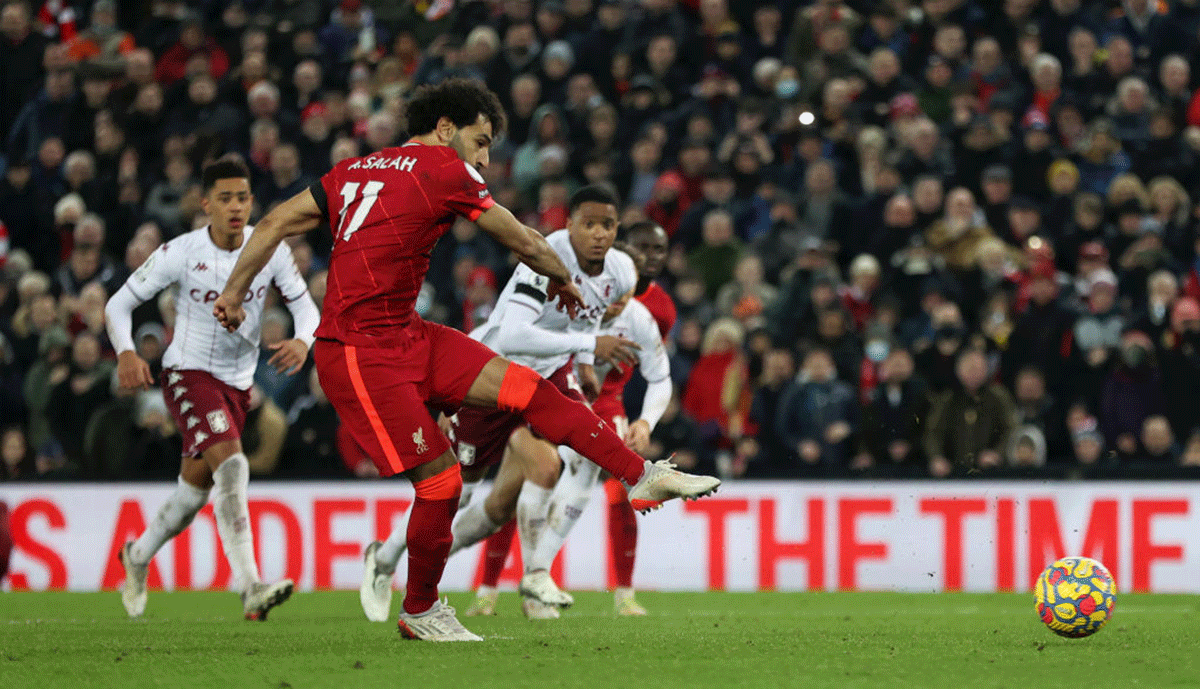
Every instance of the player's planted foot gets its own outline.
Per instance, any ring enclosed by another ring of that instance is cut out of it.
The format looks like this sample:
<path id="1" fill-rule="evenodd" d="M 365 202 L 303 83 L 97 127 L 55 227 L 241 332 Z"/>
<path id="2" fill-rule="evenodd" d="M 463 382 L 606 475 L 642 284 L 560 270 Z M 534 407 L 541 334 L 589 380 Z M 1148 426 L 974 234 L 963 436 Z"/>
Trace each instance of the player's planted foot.
<path id="1" fill-rule="evenodd" d="M 408 639 L 442 642 L 483 641 L 481 637 L 467 630 L 457 619 L 455 609 L 443 601 L 436 601 L 429 611 L 414 615 L 402 611 L 399 617 L 398 626 L 400 633 Z"/>
<path id="2" fill-rule="evenodd" d="M 655 510 L 665 502 L 674 498 L 695 499 L 715 492 L 721 481 L 714 477 L 688 474 L 675 469 L 675 465 L 668 460 L 661 460 L 652 463 L 647 460 L 643 475 L 636 484 L 629 489 L 628 495 L 631 506 L 637 511 L 644 513 Z"/>
<path id="3" fill-rule="evenodd" d="M 148 573 L 148 565 L 144 564 L 140 565 L 134 563 L 131 553 L 133 545 L 133 541 L 126 541 L 119 553 L 119 558 L 124 568 L 125 578 L 121 593 L 122 597 L 122 602 L 128 614 L 132 618 L 140 617 L 144 612 L 147 602 L 147 594 L 146 581 Z"/>
<path id="4" fill-rule="evenodd" d="M 382 543 L 378 541 L 374 541 L 366 547 L 364 555 L 364 570 L 362 582 L 360 588 L 360 600 L 364 613 L 369 620 L 375 622 L 386 622 L 390 617 L 390 606 L 392 595 L 392 580 L 393 572 L 386 572 L 381 569 L 377 560 L 377 552 Z"/>
<path id="5" fill-rule="evenodd" d="M 634 589 L 621 587 L 616 589 L 614 593 L 614 604 L 616 613 L 620 616 L 646 616 L 649 612 L 634 599 Z"/>
<path id="6" fill-rule="evenodd" d="M 559 607 L 545 604 L 535 598 L 528 597 L 524 597 L 522 605 L 523 612 L 528 619 L 533 620 L 560 619 Z"/>
<path id="7" fill-rule="evenodd" d="M 465 616 L 491 616 L 496 614 L 496 607 L 498 599 L 498 591 L 492 587 L 481 586 L 477 591 L 475 599 L 470 606 L 465 612 Z"/>
<path id="8" fill-rule="evenodd" d="M 250 620 L 265 621 L 270 610 L 286 601 L 294 591 L 294 582 L 288 578 L 272 584 L 266 584 L 259 582 L 252 582 L 241 595 L 243 603 L 245 619 Z"/>
<path id="9" fill-rule="evenodd" d="M 519 592 L 524 596 L 533 598 L 547 605 L 562 607 L 570 607 L 574 602 L 573 597 L 560 589 L 547 570 L 539 570 L 532 572 L 528 572 L 522 577 L 519 587 Z"/>

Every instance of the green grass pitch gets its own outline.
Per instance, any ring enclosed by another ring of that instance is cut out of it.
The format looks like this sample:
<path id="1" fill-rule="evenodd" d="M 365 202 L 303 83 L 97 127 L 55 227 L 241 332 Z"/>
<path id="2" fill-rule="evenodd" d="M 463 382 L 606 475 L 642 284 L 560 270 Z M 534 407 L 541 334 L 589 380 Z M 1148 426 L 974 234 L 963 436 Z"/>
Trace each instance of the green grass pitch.
<path id="1" fill-rule="evenodd" d="M 371 624 L 362 617 L 356 592 L 298 593 L 265 623 L 242 621 L 238 598 L 229 592 L 152 593 L 144 620 L 127 620 L 117 594 L 0 593 L 0 677 L 5 687 L 217 687 L 221 688 L 394 687 L 432 688 L 627 687 L 645 689 L 716 687 L 816 688 L 901 687 L 908 689 L 999 687 L 1195 687 L 1200 685 L 1200 599 L 1190 596 L 1121 594 L 1113 620 L 1095 636 L 1080 640 L 1060 639 L 1042 626 L 1033 609 L 1032 595 L 817 593 L 639 593 L 652 616 L 636 620 L 615 617 L 610 594 L 584 592 L 561 620 L 533 623 L 522 618 L 516 593 L 502 594 L 496 618 L 463 618 L 486 641 L 472 644 L 434 644 L 401 640 L 392 624 Z M 471 599 L 467 594 L 450 594 L 450 602 L 463 611 Z"/>

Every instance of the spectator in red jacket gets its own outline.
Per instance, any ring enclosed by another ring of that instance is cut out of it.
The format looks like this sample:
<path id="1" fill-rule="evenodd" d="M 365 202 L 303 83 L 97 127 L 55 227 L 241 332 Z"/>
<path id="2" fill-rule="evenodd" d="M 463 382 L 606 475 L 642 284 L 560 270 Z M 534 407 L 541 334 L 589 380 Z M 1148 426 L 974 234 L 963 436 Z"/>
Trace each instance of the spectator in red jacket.
<path id="1" fill-rule="evenodd" d="M 155 74 L 155 80 L 164 85 L 173 84 L 188 75 L 188 66 L 192 59 L 198 56 L 206 58 L 209 72 L 215 79 L 220 80 L 229 69 L 230 63 L 227 55 L 217 42 L 206 34 L 200 16 L 190 14 L 184 21 L 181 27 L 179 40 L 164 53 L 157 63 Z"/>

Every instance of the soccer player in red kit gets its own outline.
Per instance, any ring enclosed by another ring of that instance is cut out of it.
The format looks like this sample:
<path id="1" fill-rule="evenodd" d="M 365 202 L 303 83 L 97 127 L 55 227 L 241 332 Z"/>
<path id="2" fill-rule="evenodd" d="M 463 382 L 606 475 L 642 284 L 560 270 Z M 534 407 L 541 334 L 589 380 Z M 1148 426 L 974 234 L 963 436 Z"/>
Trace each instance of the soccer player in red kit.
<path id="1" fill-rule="evenodd" d="M 714 478 L 689 475 L 638 457 L 582 403 L 570 400 L 531 369 L 512 364 L 459 331 L 423 321 L 413 309 L 435 243 L 459 215 L 475 222 L 548 280 L 547 295 L 573 314 L 582 300 L 566 267 L 542 236 L 494 202 L 478 170 L 488 164 L 488 148 L 504 122 L 497 97 L 476 81 L 452 80 L 418 89 L 406 108 L 413 138 L 404 145 L 339 163 L 318 183 L 276 207 L 257 225 L 213 310 L 226 328 L 237 328 L 243 316 L 240 294 L 285 237 L 307 232 L 328 218 L 334 235 L 322 318 L 313 350 L 321 384 L 338 414 L 384 475 L 403 474 L 413 482 L 416 494 L 408 528 L 408 585 L 398 627 L 406 637 L 442 641 L 480 641 L 459 623 L 453 609 L 438 599 L 438 586 L 451 544 L 451 525 L 462 489 L 459 464 L 426 404 L 448 412 L 464 405 L 494 407 L 521 414 L 544 438 L 572 447 L 630 485 L 630 498 L 651 506 L 676 497 L 698 497 L 712 492 L 720 483 Z"/>

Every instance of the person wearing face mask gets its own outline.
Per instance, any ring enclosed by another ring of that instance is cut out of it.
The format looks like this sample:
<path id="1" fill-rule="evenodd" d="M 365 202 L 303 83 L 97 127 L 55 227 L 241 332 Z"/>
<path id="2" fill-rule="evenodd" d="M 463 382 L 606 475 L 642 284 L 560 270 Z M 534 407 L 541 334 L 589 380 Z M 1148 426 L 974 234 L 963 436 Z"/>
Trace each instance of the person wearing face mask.
<path id="1" fill-rule="evenodd" d="M 955 361 L 962 350 L 968 334 L 959 306 L 952 302 L 945 302 L 934 308 L 931 315 L 932 329 L 932 343 L 916 355 L 917 370 L 921 371 L 928 382 L 932 393 L 936 394 L 941 393 L 953 387 L 955 380 Z"/>
<path id="2" fill-rule="evenodd" d="M 1138 437 L 1146 418 L 1166 412 L 1166 404 L 1161 373 L 1154 355 L 1153 345 L 1145 334 L 1138 331 L 1128 331 L 1122 336 L 1119 360 L 1105 382 L 1102 393 L 1099 419 L 1108 445 L 1115 448 L 1119 456 L 1125 460 L 1139 452 Z"/>
<path id="3" fill-rule="evenodd" d="M 1181 297 L 1174 302 L 1170 312 L 1170 327 L 1159 339 L 1158 357 L 1161 364 L 1164 396 L 1166 400 L 1166 415 L 1177 437 L 1183 437 L 1200 423 L 1200 411 L 1194 401 L 1200 396 L 1200 302 L 1191 297 Z"/>

